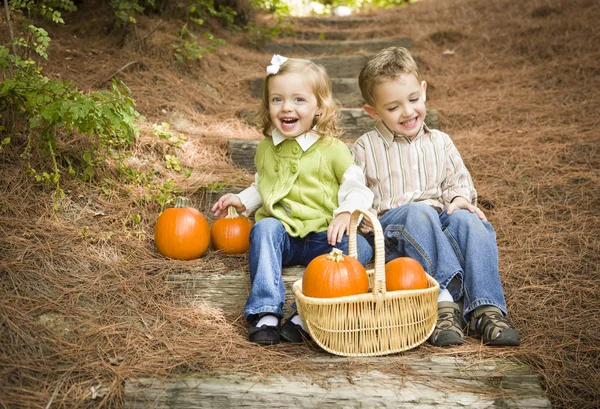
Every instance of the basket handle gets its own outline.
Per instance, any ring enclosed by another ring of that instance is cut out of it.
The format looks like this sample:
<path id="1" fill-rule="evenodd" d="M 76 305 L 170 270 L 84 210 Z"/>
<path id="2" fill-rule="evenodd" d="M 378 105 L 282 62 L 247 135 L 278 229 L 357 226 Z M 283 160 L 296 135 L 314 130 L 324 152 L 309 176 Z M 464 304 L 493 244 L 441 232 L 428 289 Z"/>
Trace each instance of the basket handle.
<path id="1" fill-rule="evenodd" d="M 374 267 L 375 277 L 372 292 L 375 293 L 386 293 L 385 274 L 385 249 L 382 229 L 377 217 L 370 212 L 358 209 L 352 213 L 349 226 L 349 255 L 357 259 L 357 232 L 358 222 L 361 215 L 369 219 L 374 229 L 375 258 L 374 263 Z"/>

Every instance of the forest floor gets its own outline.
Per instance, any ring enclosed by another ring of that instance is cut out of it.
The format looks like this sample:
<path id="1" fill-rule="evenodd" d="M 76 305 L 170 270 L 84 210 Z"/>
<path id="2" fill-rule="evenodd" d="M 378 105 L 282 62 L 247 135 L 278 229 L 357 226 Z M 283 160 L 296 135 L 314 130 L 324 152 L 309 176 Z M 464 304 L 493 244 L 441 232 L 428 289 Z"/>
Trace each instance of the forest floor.
<path id="1" fill-rule="evenodd" d="M 210 27 L 214 34 L 228 42 L 198 61 L 179 64 L 173 57 L 171 43 L 182 22 L 178 20 L 143 15 L 129 33 L 113 28 L 109 10 L 94 0 L 66 17 L 64 26 L 47 26 L 52 40 L 44 73 L 49 77 L 73 81 L 82 92 L 107 89 L 111 78 L 120 77 L 131 90 L 138 109 L 144 116 L 142 131 L 125 163 L 131 168 L 155 175 L 151 181 L 117 182 L 113 161 L 93 184 L 64 174 L 61 182 L 66 194 L 56 215 L 53 211 L 53 190 L 32 181 L 20 156 L 26 145 L 25 135 L 11 134 L 11 142 L 0 154 L 0 408 L 42 407 L 54 399 L 54 407 L 116 407 L 123 398 L 123 381 L 135 376 L 160 376 L 191 371 L 210 373 L 222 368 L 253 373 L 277 373 L 298 370 L 319 372 L 305 359 L 317 347 L 280 345 L 265 349 L 248 343 L 244 320 L 213 309 L 186 306 L 165 284 L 165 274 L 192 267 L 199 273 L 245 268 L 246 257 L 230 257 L 211 251 L 198 260 L 183 262 L 163 259 L 154 248 L 153 227 L 162 209 L 157 200 L 178 193 L 188 195 L 207 217 L 218 187 L 244 187 L 252 181 L 252 175 L 234 166 L 225 154 L 228 139 L 261 139 L 260 131 L 243 120 L 242 113 L 259 106 L 248 90 L 248 82 L 261 76 L 271 57 L 252 44 L 251 36 Z M 411 37 L 428 87 L 428 108 L 437 109 L 444 131 L 452 137 L 472 174 L 488 218 L 496 229 L 500 255 L 500 268 L 511 320 L 522 336 L 522 347 L 493 349 L 471 340 L 457 348 L 437 349 L 425 344 L 405 354 L 469 357 L 508 356 L 526 363 L 537 373 L 555 408 L 598 408 L 600 400 L 600 191 L 600 138 L 597 131 L 600 111 L 600 4 L 595 0 L 423 0 L 409 6 L 370 13 L 377 23 L 351 32 L 350 38 Z M 187 138 L 179 147 L 156 137 L 151 125 L 168 123 L 170 132 Z M 61 143 L 65 152 L 79 153 L 88 143 L 84 136 Z M 191 176 L 165 167 L 165 154 L 176 154 Z M 312 22 L 293 21 L 295 29 L 329 30 Z M 109 391 L 102 399 L 91 400 L 89 391 L 101 385 Z M 48 167 L 47 159 L 42 156 L 32 158 L 38 168 Z M 0 24 L 2 39 L 7 29 Z"/>

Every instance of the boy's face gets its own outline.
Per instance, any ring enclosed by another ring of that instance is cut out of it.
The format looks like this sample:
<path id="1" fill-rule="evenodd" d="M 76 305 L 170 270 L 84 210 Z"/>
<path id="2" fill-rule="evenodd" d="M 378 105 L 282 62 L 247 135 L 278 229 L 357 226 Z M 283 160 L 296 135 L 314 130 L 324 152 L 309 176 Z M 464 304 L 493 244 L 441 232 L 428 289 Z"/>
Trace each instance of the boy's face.
<path id="1" fill-rule="evenodd" d="M 294 73 L 286 73 L 288 74 L 277 75 L 269 79 L 269 111 L 272 122 L 286 139 L 291 139 L 302 134 L 307 132 L 312 129 L 315 116 L 320 113 L 316 97 L 311 86 L 305 79 L 303 75 Z"/>
<path id="2" fill-rule="evenodd" d="M 426 81 L 419 83 L 418 79 L 412 74 L 403 74 L 399 78 L 395 79 L 386 80 L 376 85 L 373 91 L 375 106 L 365 105 L 364 109 L 371 117 L 377 120 L 381 119 L 390 130 L 400 134 L 405 135 L 411 139 L 415 138 L 422 127 L 426 114 L 426 108 L 425 104 L 426 96 Z"/>

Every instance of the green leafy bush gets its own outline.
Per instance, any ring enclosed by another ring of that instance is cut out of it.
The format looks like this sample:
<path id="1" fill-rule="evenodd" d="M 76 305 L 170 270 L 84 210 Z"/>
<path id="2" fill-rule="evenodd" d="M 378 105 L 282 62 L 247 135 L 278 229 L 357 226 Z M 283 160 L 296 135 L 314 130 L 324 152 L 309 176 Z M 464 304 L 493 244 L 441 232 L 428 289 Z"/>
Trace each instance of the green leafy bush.
<path id="1" fill-rule="evenodd" d="M 21 157 L 26 160 L 29 172 L 36 180 L 55 187 L 55 206 L 64 194 L 60 186 L 61 174 L 65 169 L 60 163 L 66 163 L 66 169 L 70 174 L 80 174 L 86 181 L 93 178 L 97 167 L 101 166 L 107 156 L 118 156 L 118 152 L 132 143 L 140 131 L 136 122 L 142 116 L 136 111 L 134 102 L 130 97 L 131 91 L 121 82 L 114 80 L 110 91 L 102 91 L 86 94 L 79 92 L 72 82 L 50 79 L 42 74 L 42 68 L 33 58 L 46 59 L 50 39 L 46 30 L 24 23 L 22 35 L 9 42 L 11 49 L 0 44 L 0 66 L 4 75 L 0 86 L 0 100 L 4 101 L 6 109 L 15 120 L 10 124 L 16 129 L 19 118 L 28 125 L 24 132 L 27 136 L 27 145 Z M 77 161 L 82 166 L 74 167 L 72 158 L 62 152 L 59 144 L 76 133 L 89 135 L 93 141 L 92 146 L 80 155 Z M 30 158 L 34 150 L 43 152 L 51 158 L 52 170 L 35 169 L 31 164 Z M 59 13 L 43 5 L 53 21 L 62 22 Z M 25 10 L 32 11 L 34 2 L 15 2 Z"/>

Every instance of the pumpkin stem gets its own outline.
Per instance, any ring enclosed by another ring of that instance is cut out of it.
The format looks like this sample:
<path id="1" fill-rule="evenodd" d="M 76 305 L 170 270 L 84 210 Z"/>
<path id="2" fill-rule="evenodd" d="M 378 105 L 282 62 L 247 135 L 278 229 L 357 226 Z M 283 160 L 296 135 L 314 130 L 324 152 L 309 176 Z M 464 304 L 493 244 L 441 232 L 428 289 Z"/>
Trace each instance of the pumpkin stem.
<path id="1" fill-rule="evenodd" d="M 328 260 L 331 260 L 336 262 L 340 262 L 344 260 L 344 255 L 342 251 L 340 249 L 334 248 L 329 254 L 327 257 Z"/>
<path id="2" fill-rule="evenodd" d="M 188 198 L 179 196 L 180 197 L 177 197 L 175 205 L 176 208 L 186 208 L 191 207 L 191 202 Z"/>
<path id="3" fill-rule="evenodd" d="M 226 217 L 227 219 L 231 219 L 239 217 L 239 215 L 234 206 L 228 206 L 228 213 Z"/>

